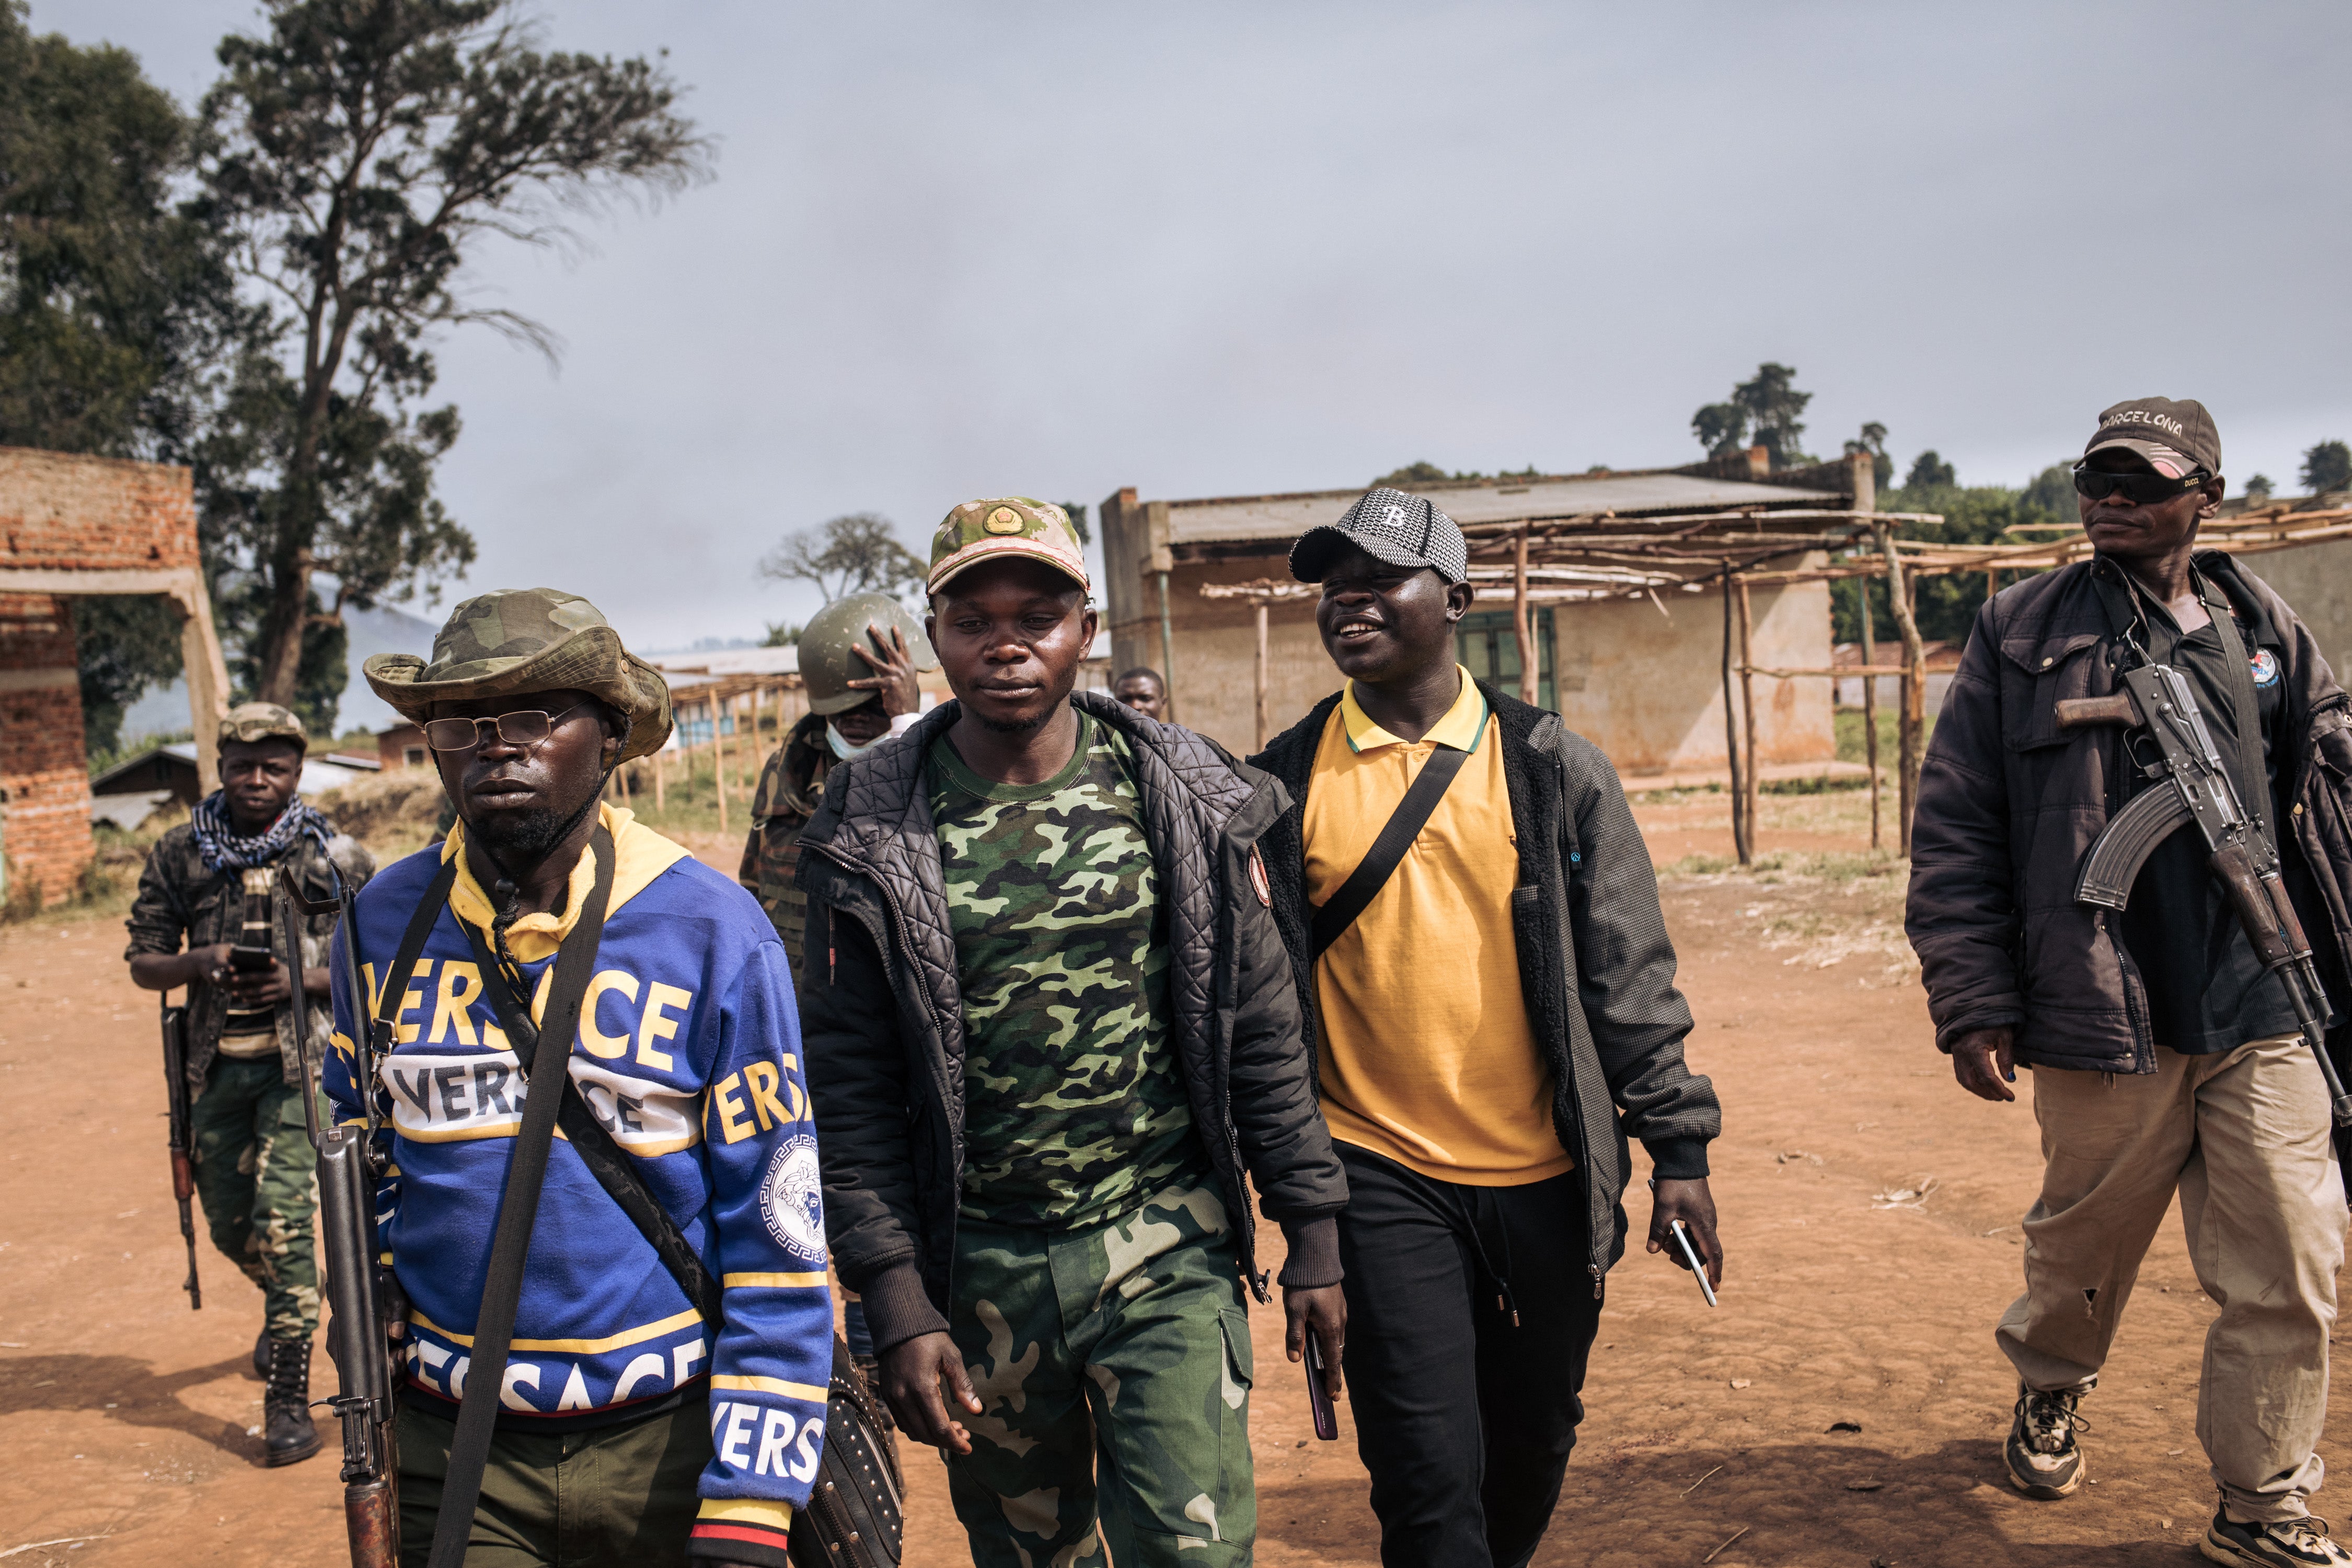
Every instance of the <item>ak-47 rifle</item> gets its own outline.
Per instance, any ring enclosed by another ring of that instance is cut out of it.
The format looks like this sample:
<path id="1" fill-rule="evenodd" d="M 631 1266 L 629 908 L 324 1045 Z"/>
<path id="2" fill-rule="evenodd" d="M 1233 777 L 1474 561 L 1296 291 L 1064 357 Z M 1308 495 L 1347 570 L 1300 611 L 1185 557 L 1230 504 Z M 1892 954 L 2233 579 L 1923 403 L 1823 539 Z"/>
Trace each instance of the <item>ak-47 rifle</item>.
<path id="1" fill-rule="evenodd" d="M 201 1310 L 201 1291 L 197 1268 L 197 1247 L 190 1204 L 194 1191 L 191 1151 L 191 1094 L 185 1072 L 186 1007 L 170 1005 L 167 992 L 160 1012 L 168 1110 L 168 1142 L 173 1187 L 189 1267 L 184 1288 L 190 1297 L 192 1310 Z"/>
<path id="2" fill-rule="evenodd" d="M 341 1420 L 347 1533 L 353 1568 L 395 1568 L 399 1556 L 395 1394 L 397 1364 L 388 1330 L 398 1312 L 392 1300 L 397 1289 L 377 1264 L 376 1195 L 385 1160 L 377 1140 L 376 1062 L 361 975 L 351 890 L 330 859 L 335 895 L 325 900 L 307 898 L 289 863 L 281 869 L 280 922 L 297 978 L 294 1019 L 310 1142 L 319 1153 L 320 1222 L 325 1243 L 331 1354 L 338 1372 L 339 1394 L 329 1404 Z M 352 984 L 362 987 L 362 1001 L 353 1006 L 354 1078 L 364 1110 L 362 1125 L 320 1128 L 317 1110 L 318 1077 L 309 1038 L 308 1005 L 300 988 L 301 916 L 340 913 L 339 932 Z"/>
<path id="3" fill-rule="evenodd" d="M 2075 891 L 2079 902 L 2122 911 L 2142 864 L 2162 840 L 2193 821 L 2209 847 L 2209 868 L 2221 883 L 2259 962 L 2283 984 L 2301 1031 L 2321 1070 L 2336 1127 L 2352 1126 L 2352 1102 L 2328 1053 L 2325 1037 L 2328 1002 L 2310 947 L 2284 886 L 2276 848 L 2248 813 L 2217 751 L 2189 682 L 2176 668 L 2149 660 L 2133 645 L 2138 661 L 2118 673 L 2122 689 L 2107 697 L 2062 700 L 2054 705 L 2059 730 L 2113 724 L 2154 740 L 2157 757 L 2133 756 L 2153 786 L 2143 790 L 2109 823 L 2084 858 Z"/>

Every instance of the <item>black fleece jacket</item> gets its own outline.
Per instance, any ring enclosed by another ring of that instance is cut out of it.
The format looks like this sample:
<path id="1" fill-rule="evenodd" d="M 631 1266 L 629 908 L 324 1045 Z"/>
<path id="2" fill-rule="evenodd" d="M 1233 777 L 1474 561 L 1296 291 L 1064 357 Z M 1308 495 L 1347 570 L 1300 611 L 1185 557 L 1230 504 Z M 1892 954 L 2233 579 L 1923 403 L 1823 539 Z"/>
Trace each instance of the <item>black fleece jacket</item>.
<path id="1" fill-rule="evenodd" d="M 799 993 L 806 1069 L 818 1129 L 828 1233 L 841 1279 L 863 1296 L 877 1350 L 945 1327 L 963 1161 L 965 1035 L 940 854 L 924 782 L 926 751 L 961 711 L 952 701 L 934 710 L 900 740 L 835 767 L 803 838 L 798 883 L 807 892 L 808 984 Z M 1171 1032 L 1199 1135 L 1239 1232 L 1242 1271 L 1261 1300 L 1267 1295 L 1255 1258 L 1249 1180 L 1290 1243 L 1283 1283 L 1294 1288 L 1339 1282 L 1335 1215 L 1346 1205 L 1346 1181 L 1321 1116 L 1290 965 L 1250 868 L 1258 839 L 1287 804 L 1280 786 L 1195 732 L 1149 720 L 1100 694 L 1078 692 L 1072 700 L 1129 740 L 1136 758 L 1138 795 L 1169 914 Z"/>
<path id="2" fill-rule="evenodd" d="M 1481 681 L 1478 685 L 1497 720 L 1520 867 L 1511 905 L 1525 1005 L 1535 1037 L 1548 1054 L 1555 1085 L 1554 1124 L 1561 1143 L 1586 1174 L 1589 1200 L 1588 1259 L 1595 1287 L 1624 1250 L 1625 1216 L 1620 1201 L 1630 1165 L 1628 1137 L 1643 1141 L 1660 1178 L 1696 1178 L 1707 1175 L 1706 1144 L 1720 1132 L 1720 1110 L 1710 1079 L 1687 1071 L 1683 1047 L 1693 1019 L 1674 982 L 1676 960 L 1664 923 L 1654 868 L 1614 769 L 1596 746 L 1568 730 L 1557 714 L 1524 703 Z M 1318 744 L 1339 697 L 1336 693 L 1249 762 L 1276 778 L 1294 800 L 1263 840 L 1276 915 L 1301 994 L 1313 997 L 1301 826 Z M 1311 1042 L 1314 1011 L 1304 1008 Z"/>

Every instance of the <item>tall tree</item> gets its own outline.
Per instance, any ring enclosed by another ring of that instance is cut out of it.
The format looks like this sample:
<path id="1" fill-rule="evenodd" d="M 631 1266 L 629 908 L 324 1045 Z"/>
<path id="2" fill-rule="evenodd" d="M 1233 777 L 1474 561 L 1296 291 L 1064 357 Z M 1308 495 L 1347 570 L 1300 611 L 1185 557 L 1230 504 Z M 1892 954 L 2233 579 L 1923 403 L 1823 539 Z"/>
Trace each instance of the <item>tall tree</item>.
<path id="1" fill-rule="evenodd" d="M 2352 447 L 2341 440 L 2322 441 L 2305 451 L 2300 477 L 2307 493 L 2315 495 L 2352 488 Z"/>
<path id="2" fill-rule="evenodd" d="M 926 578 L 927 566 L 899 542 L 893 522 L 873 511 L 836 516 L 817 528 L 802 530 L 785 537 L 759 563 L 760 574 L 775 581 L 805 581 L 815 585 L 827 604 L 856 593 L 877 592 L 899 596 L 911 592 Z"/>
<path id="3" fill-rule="evenodd" d="M 214 236 L 176 204 L 187 171 L 193 126 L 168 94 L 145 79 L 133 55 L 107 44 L 80 48 L 59 36 L 33 36 L 19 0 L 0 0 L 0 443 L 101 456 L 186 463 L 207 407 L 207 370 L 247 319 Z M 117 746 L 123 710 L 150 687 L 173 679 L 182 669 L 176 612 L 153 595 L 73 599 L 86 746 L 95 755 Z"/>
<path id="4" fill-rule="evenodd" d="M 461 289 L 464 264 L 492 238 L 545 247 L 569 238 L 564 216 L 631 195 L 677 191 L 704 174 L 706 145 L 675 107 L 677 86 L 652 62 L 541 51 L 509 0 L 266 0 L 267 35 L 227 37 L 217 52 L 225 72 L 201 106 L 208 134 L 200 215 L 234 238 L 236 261 L 270 306 L 268 328 L 236 365 L 228 417 L 206 453 L 219 479 L 206 520 L 222 552 L 256 594 L 257 619 L 246 629 L 256 694 L 284 704 L 296 700 L 314 626 L 340 626 L 341 611 L 432 584 L 473 559 L 474 542 L 434 495 L 434 467 L 459 432 L 454 407 L 421 408 L 436 378 L 429 341 L 448 327 L 485 323 L 552 355 L 551 335 L 530 319 L 472 300 Z M 314 582 L 324 574 L 334 580 L 333 602 L 313 608 Z"/>
<path id="5" fill-rule="evenodd" d="M 1794 388 L 1795 368 L 1766 361 L 1751 379 L 1736 384 L 1727 401 L 1701 406 L 1693 416 L 1692 429 L 1712 458 L 1730 457 L 1755 445 L 1765 447 L 1774 470 L 1814 462 L 1802 449 L 1803 413 L 1813 395 Z"/>
<path id="6" fill-rule="evenodd" d="M 1955 486 L 1957 482 L 1956 469 L 1952 464 L 1942 459 L 1937 451 L 1931 448 L 1919 453 L 1905 479 L 1905 489 L 1915 490 Z"/>

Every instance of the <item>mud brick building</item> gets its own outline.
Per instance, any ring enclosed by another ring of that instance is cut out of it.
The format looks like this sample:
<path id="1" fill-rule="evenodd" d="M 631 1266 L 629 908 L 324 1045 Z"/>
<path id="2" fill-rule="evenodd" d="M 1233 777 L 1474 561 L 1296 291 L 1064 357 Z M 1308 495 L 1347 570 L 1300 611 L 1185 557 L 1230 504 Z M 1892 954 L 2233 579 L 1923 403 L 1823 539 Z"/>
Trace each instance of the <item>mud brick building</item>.
<path id="1" fill-rule="evenodd" d="M 10 894 L 36 886 L 44 903 L 70 894 L 91 858 L 90 801 L 70 599 L 82 595 L 159 595 L 179 609 L 203 787 L 217 784 L 214 728 L 226 707 L 226 676 L 199 565 L 191 474 L 186 468 L 0 447 L 0 856 Z"/>

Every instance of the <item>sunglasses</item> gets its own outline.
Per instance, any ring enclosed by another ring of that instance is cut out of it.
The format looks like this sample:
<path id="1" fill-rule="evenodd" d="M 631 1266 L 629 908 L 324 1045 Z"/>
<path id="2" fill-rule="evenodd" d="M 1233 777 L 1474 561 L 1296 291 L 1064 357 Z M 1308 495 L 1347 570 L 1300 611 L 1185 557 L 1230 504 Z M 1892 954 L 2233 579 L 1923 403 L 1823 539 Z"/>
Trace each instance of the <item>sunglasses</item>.
<path id="1" fill-rule="evenodd" d="M 2096 501 L 2119 492 L 2135 504 L 2152 504 L 2168 500 L 2200 487 L 2207 479 L 2201 470 L 2176 479 L 2148 471 L 2118 472 L 2076 468 L 2073 474 L 2074 486 L 2081 495 Z"/>
<path id="2" fill-rule="evenodd" d="M 557 722 L 589 705 L 583 701 L 553 715 L 544 710 L 517 710 L 493 717 L 434 719 L 421 726 L 427 742 L 435 751 L 449 752 L 467 751 L 478 744 L 483 726 L 492 726 L 499 740 L 509 744 L 527 747 L 544 742 L 551 733 Z"/>

